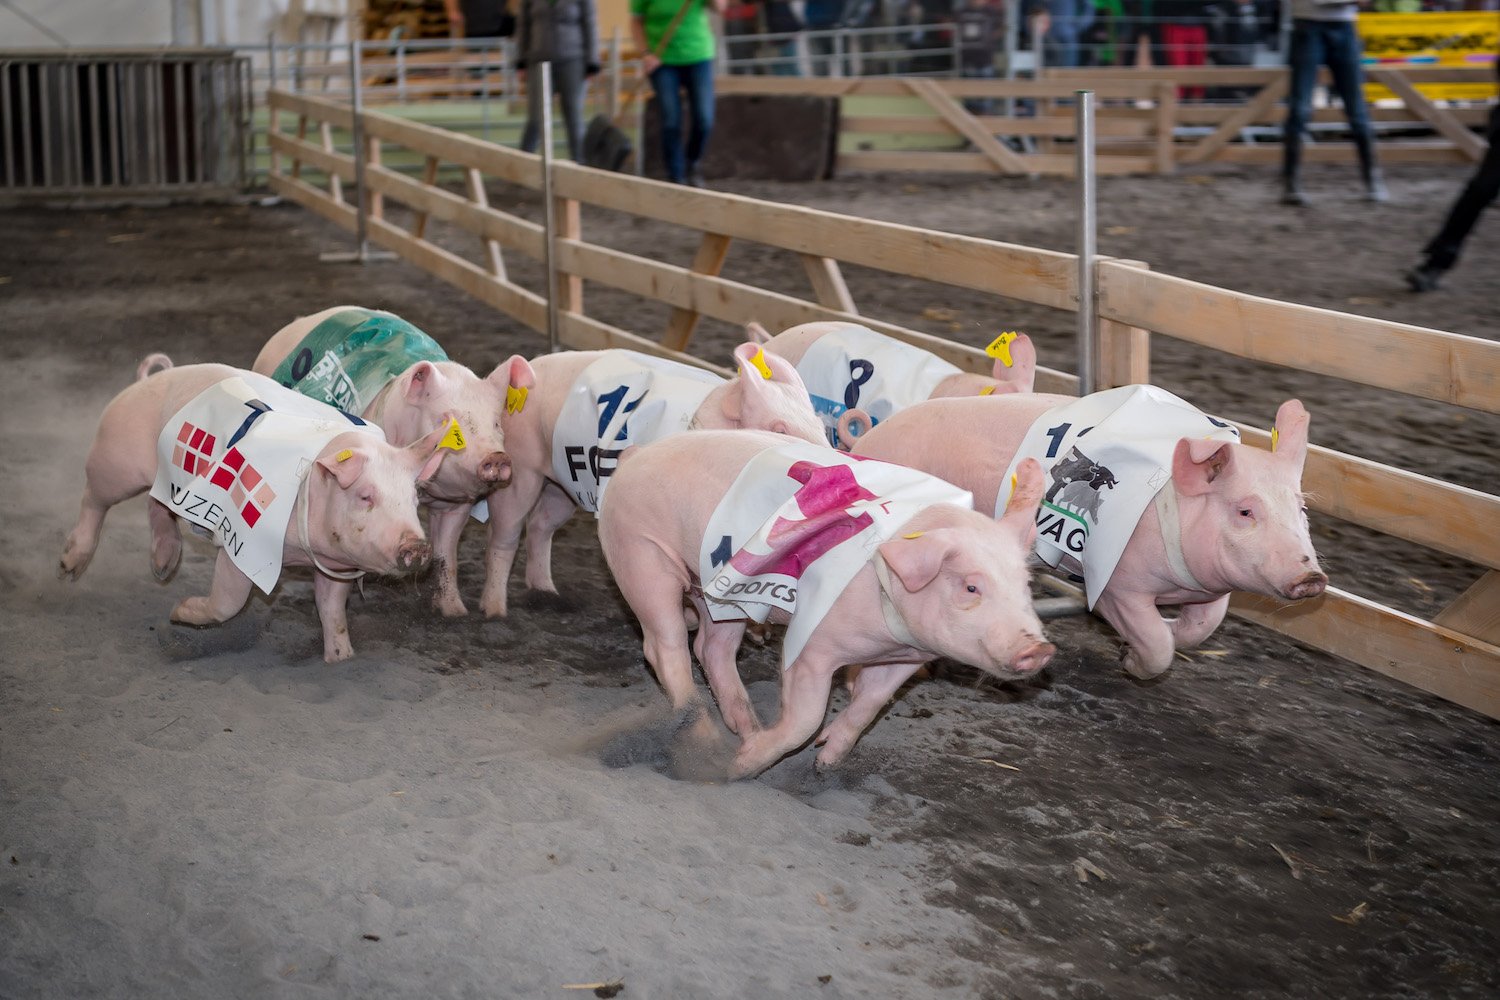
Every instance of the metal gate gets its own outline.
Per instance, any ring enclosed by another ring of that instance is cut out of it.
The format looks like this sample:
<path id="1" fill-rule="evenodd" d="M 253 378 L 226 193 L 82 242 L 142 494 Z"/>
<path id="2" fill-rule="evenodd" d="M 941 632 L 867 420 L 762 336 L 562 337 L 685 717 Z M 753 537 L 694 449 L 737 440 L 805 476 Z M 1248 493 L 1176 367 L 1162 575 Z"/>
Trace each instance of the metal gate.
<path id="1" fill-rule="evenodd" d="M 250 61 L 227 49 L 176 49 L 172 50 L 70 50 L 62 52 L 0 51 L 0 197 L 195 195 L 225 194 L 244 187 L 251 112 Z"/>

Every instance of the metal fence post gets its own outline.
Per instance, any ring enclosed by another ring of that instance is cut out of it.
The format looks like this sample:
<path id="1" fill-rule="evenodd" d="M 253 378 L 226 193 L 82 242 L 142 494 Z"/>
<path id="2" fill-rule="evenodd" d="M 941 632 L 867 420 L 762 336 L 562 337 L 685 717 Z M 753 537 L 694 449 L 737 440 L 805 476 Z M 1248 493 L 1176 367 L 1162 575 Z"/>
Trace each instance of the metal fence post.
<path id="1" fill-rule="evenodd" d="M 544 259 L 547 293 L 547 333 L 550 353 L 560 350 L 557 309 L 557 280 L 554 251 L 555 231 L 555 209 L 552 193 L 552 159 L 554 139 L 552 125 L 552 86 L 550 61 L 543 61 L 539 67 L 542 105 L 541 126 L 541 159 L 543 178 L 544 220 Z"/>
<path id="2" fill-rule="evenodd" d="M 1078 265 L 1077 283 L 1078 287 L 1077 322 L 1079 395 L 1086 395 L 1096 390 L 1099 383 L 1098 328 L 1094 286 L 1094 271 L 1096 252 L 1096 215 L 1094 117 L 1094 92 L 1087 90 L 1078 90 L 1076 106 L 1076 172 L 1079 196 Z"/>
<path id="3" fill-rule="evenodd" d="M 329 262 L 353 262 L 363 264 L 378 260 L 394 259 L 395 254 L 385 251 L 372 251 L 369 246 L 367 224 L 369 205 L 369 196 L 366 183 L 366 159 L 368 152 L 365 145 L 361 119 L 363 108 L 362 95 L 361 43 L 352 29 L 349 47 L 351 94 L 351 137 L 356 189 L 356 231 L 357 249 L 354 253 L 334 252 L 321 254 L 319 259 Z"/>
<path id="4" fill-rule="evenodd" d="M 367 212 L 369 207 L 365 179 L 365 154 L 361 121 L 362 104 L 361 55 L 359 40 L 352 33 L 349 44 L 351 75 L 351 139 L 353 146 L 352 152 L 354 161 L 357 202 L 356 230 L 359 258 L 362 263 L 368 256 Z"/>
<path id="5" fill-rule="evenodd" d="M 612 119 L 618 117 L 620 106 L 622 65 L 621 60 L 621 31 L 617 26 L 612 33 L 609 48 L 608 92 L 607 113 Z"/>

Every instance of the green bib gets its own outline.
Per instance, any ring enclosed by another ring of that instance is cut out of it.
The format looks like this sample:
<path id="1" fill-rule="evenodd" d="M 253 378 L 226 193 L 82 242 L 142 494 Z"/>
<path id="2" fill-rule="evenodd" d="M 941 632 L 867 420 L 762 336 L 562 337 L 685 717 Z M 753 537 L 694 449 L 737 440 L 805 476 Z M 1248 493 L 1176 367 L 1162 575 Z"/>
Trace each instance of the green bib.
<path id="1" fill-rule="evenodd" d="M 418 328 L 394 315 L 363 309 L 349 309 L 338 312 L 313 328 L 273 372 L 272 377 L 279 384 L 358 416 L 393 378 L 420 361 L 441 362 L 449 358 L 438 344 Z"/>

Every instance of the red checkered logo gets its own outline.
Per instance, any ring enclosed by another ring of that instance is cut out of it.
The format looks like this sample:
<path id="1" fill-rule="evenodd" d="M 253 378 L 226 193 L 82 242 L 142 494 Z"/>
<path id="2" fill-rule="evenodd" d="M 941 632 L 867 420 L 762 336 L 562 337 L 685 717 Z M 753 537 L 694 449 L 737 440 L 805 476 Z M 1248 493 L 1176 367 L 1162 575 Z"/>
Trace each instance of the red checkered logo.
<path id="1" fill-rule="evenodd" d="M 238 448 L 231 448 L 210 477 L 210 482 L 229 493 L 233 507 L 239 509 L 243 520 L 252 529 L 277 496 L 270 486 L 257 471 L 246 460 Z"/>
<path id="2" fill-rule="evenodd" d="M 177 436 L 172 463 L 192 475 L 206 474 L 211 466 L 215 442 L 214 435 L 185 421 Z"/>

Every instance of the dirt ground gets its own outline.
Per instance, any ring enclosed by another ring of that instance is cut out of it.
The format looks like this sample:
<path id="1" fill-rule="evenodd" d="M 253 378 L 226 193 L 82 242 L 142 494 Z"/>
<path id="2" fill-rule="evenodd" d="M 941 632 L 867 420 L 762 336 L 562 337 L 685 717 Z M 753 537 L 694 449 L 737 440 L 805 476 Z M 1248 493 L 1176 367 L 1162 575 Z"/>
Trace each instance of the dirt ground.
<path id="1" fill-rule="evenodd" d="M 619 982 L 630 997 L 1491 997 L 1500 987 L 1500 730 L 1493 721 L 1234 620 L 1156 683 L 1126 678 L 1109 628 L 1091 619 L 1049 625 L 1060 654 L 1037 680 L 1003 684 L 949 664 L 903 690 L 835 775 L 817 775 L 805 750 L 750 783 L 708 786 L 671 777 L 671 721 L 599 554 L 592 520 L 578 516 L 558 535 L 557 598 L 515 594 L 508 620 L 444 622 L 428 613 L 429 581 L 372 583 L 350 608 L 354 661 L 324 666 L 309 579 L 294 574 L 220 632 L 186 632 L 166 622 L 172 603 L 207 584 L 213 552 L 194 540 L 174 582 L 150 582 L 143 501 L 115 510 L 89 574 L 69 586 L 52 573 L 75 509 L 96 417 L 147 351 L 244 365 L 285 321 L 337 303 L 358 303 L 406 315 L 475 369 L 541 348 L 537 335 L 404 263 L 321 264 L 318 251 L 348 248 L 348 236 L 296 207 L 243 205 L 4 213 L 0 250 L 0 452 L 8 483 L 0 532 L 0 778 L 0 996 L 577 997 L 560 986 Z M 1395 167 L 1389 205 L 1359 202 L 1350 170 L 1314 170 L 1307 210 L 1277 206 L 1270 172 L 1233 171 L 1100 181 L 1101 250 L 1222 287 L 1478 336 L 1496 337 L 1500 222 L 1483 220 L 1445 291 L 1413 297 L 1399 281 L 1463 180 L 1463 169 Z M 1155 337 L 1154 380 L 1219 414 L 1266 426 L 1280 400 L 1297 394 L 1313 413 L 1312 441 L 1493 492 L 1500 419 L 1230 358 Z M 871 176 L 814 185 L 737 184 L 739 193 L 1066 251 L 1073 243 L 1072 187 L 1064 181 Z M 982 344 L 1003 327 L 1029 331 L 1048 365 L 1072 368 L 1068 315 L 851 269 L 845 276 L 862 311 Z M 1431 615 L 1478 576 L 1478 567 L 1318 517 L 1316 541 L 1335 585 Z M 686 264 L 695 235 L 603 213 L 584 215 L 588 237 Z M 789 254 L 737 244 L 725 274 L 803 295 L 806 278 Z M 590 286 L 589 312 L 642 333 L 661 329 L 664 309 Z M 762 712 L 776 700 L 776 643 L 741 653 Z M 472 607 L 481 584 L 483 535 L 471 531 L 461 552 L 461 583 Z M 706 323 L 693 350 L 722 360 L 736 331 Z M 537 201 L 497 188 L 493 202 L 535 216 Z M 932 305 L 955 311 L 958 330 L 922 314 Z M 512 273 L 538 287 L 537 268 L 516 260 Z M 468 254 L 474 241 L 438 234 Z"/>

